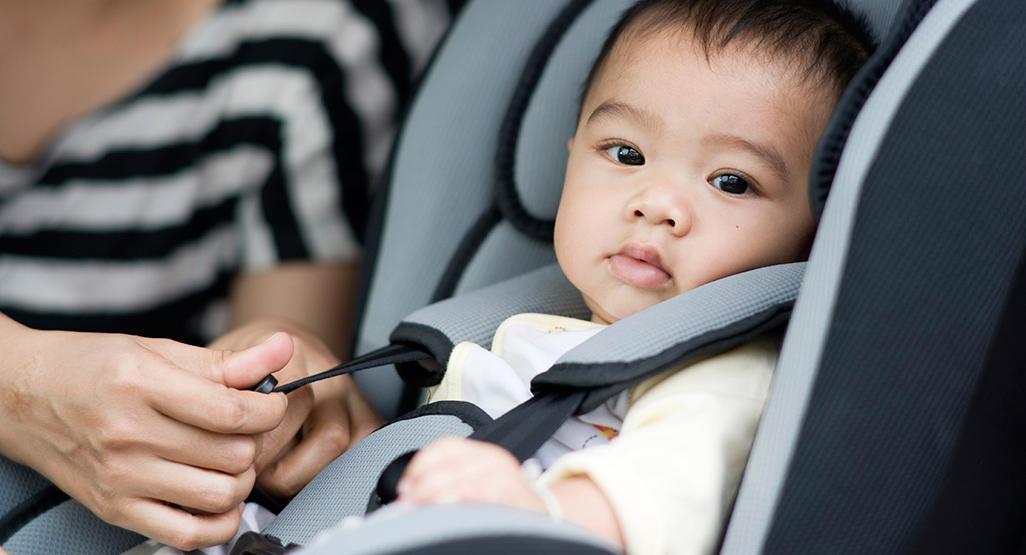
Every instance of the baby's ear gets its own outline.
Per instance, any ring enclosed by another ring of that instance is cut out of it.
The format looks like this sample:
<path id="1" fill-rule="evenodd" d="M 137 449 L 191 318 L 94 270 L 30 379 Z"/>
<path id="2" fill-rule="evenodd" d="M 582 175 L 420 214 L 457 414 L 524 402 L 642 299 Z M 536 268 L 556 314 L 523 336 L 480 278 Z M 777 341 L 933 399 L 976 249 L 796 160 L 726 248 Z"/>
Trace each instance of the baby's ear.
<path id="1" fill-rule="evenodd" d="M 567 142 L 567 147 L 568 153 L 573 150 L 572 149 L 574 140 L 574 137 L 570 137 Z"/>

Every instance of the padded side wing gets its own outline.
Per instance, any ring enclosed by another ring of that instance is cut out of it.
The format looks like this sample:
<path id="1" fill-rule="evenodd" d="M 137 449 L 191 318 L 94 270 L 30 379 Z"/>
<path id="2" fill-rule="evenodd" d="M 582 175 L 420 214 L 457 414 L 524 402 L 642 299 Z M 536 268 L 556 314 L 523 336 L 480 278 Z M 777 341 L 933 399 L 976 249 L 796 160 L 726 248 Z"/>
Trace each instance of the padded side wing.
<path id="1" fill-rule="evenodd" d="M 1012 0 L 941 0 L 923 19 L 879 83 L 853 127 L 813 251 L 807 275 L 725 541 L 724 553 L 892 553 L 936 550 L 971 553 L 1007 552 L 1022 547 L 1026 487 L 1022 481 L 1024 417 L 1000 393 L 1022 387 L 1022 361 L 1010 362 L 1001 327 L 1023 321 L 1012 314 L 1026 243 L 1026 102 L 1026 39 L 1020 31 L 1026 23 L 1026 4 Z"/>

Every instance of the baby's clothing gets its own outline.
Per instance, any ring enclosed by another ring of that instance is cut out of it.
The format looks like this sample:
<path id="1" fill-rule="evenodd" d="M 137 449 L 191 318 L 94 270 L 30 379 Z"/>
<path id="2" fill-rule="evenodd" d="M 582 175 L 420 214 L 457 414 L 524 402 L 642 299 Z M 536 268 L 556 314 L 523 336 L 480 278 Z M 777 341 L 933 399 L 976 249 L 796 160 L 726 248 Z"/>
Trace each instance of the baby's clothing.
<path id="1" fill-rule="evenodd" d="M 658 375 L 618 395 L 593 412 L 569 420 L 537 454 L 547 471 L 540 479 L 543 485 L 574 476 L 587 476 L 602 490 L 617 516 L 630 554 L 703 553 L 712 552 L 741 477 L 779 352 L 777 340 L 761 338 L 727 352 Z M 570 318 L 537 314 L 523 314 L 510 317 L 497 329 L 490 352 L 472 343 L 460 343 L 453 351 L 443 380 L 429 400 L 465 400 L 475 403 L 495 418 L 530 397 L 529 380 L 549 368 L 559 357 L 599 332 L 604 326 Z"/>
<path id="2" fill-rule="evenodd" d="M 430 396 L 429 401 L 448 400 L 465 400 L 473 403 L 494 419 L 531 398 L 530 382 L 537 375 L 551 367 L 560 357 L 596 334 L 606 326 L 586 321 L 540 314 L 520 314 L 506 320 L 496 329 L 491 352 L 472 342 L 459 343 L 452 351 L 443 381 Z M 587 414 L 569 419 L 539 450 L 535 458 L 547 469 L 559 456 L 590 446 L 604 444 L 619 431 L 626 411 L 626 394 L 620 394 Z"/>

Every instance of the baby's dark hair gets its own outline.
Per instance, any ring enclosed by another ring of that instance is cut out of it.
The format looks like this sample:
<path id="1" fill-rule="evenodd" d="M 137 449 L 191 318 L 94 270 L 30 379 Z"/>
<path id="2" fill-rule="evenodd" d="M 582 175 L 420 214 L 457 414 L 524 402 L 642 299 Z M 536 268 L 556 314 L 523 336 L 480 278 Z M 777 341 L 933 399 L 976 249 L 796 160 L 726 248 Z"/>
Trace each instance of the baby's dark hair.
<path id="1" fill-rule="evenodd" d="M 588 76 L 581 94 L 581 106 L 599 73 L 620 40 L 640 38 L 656 32 L 688 30 L 705 51 L 706 58 L 740 42 L 755 48 L 757 52 L 773 58 L 782 57 L 801 63 L 800 74 L 804 79 L 817 79 L 826 84 L 833 84 L 838 96 L 876 47 L 864 19 L 832 0 L 642 0 L 625 11 L 608 36 Z"/>

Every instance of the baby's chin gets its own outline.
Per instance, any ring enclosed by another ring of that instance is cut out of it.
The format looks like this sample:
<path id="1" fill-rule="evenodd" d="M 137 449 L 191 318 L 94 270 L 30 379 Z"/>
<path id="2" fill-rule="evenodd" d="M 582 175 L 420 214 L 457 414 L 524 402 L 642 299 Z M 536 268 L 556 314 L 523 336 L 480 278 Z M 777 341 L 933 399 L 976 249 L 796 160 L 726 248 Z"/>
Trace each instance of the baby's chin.
<path id="1" fill-rule="evenodd" d="M 606 303 L 598 303 L 591 299 L 585 296 L 585 301 L 592 314 L 591 321 L 595 323 L 606 324 L 611 324 L 657 304 L 656 302 L 636 303 L 618 303 L 614 302 Z"/>

